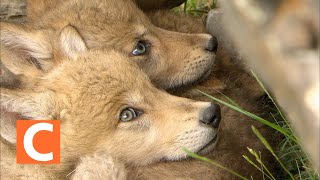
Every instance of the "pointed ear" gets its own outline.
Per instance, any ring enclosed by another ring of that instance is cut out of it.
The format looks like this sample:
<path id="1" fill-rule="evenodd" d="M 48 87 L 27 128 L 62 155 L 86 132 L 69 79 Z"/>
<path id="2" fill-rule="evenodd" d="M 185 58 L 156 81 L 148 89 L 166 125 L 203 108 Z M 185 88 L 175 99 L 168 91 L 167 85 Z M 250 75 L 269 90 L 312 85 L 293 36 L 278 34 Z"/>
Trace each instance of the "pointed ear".
<path id="1" fill-rule="evenodd" d="M 9 112 L 1 108 L 0 109 L 1 113 L 0 114 L 0 124 L 1 122 L 0 133 L 1 137 L 13 144 L 17 143 L 16 142 L 16 120 L 22 119 L 24 118 L 18 117 L 20 116 L 16 113 Z"/>
<path id="2" fill-rule="evenodd" d="M 1 106 L 0 108 L 8 112 L 18 113 L 22 117 L 27 119 L 44 120 L 48 120 L 53 119 L 57 115 L 56 106 L 54 95 L 52 92 L 42 92 L 38 93 L 32 92 L 25 92 L 18 90 L 14 90 L 10 89 L 0 88 L 1 92 L 0 101 Z"/>
<path id="3" fill-rule="evenodd" d="M 2 138 L 13 144 L 16 143 L 16 120 L 22 119 L 43 120 L 48 120 L 55 119 L 57 113 L 55 104 L 56 105 L 53 93 L 48 93 L 40 92 L 42 93 L 28 92 L 21 92 L 23 91 L 1 88 L 0 87 L 1 92 L 0 97 L 0 111 L 1 111 L 0 115 L 1 131 L 0 133 Z"/>
<path id="4" fill-rule="evenodd" d="M 84 41 L 79 33 L 73 26 L 69 25 L 64 28 L 63 29 L 60 34 L 60 43 L 61 49 L 65 54 L 67 56 L 73 59 L 76 59 L 79 53 L 87 51 L 87 47 Z"/>
<path id="5" fill-rule="evenodd" d="M 2 61 L 0 61 L 0 87 L 11 88 L 11 89 L 15 88 L 19 88 L 21 86 L 21 82 L 19 76 L 18 76 L 13 73 L 7 68 L 3 65 Z"/>
<path id="6" fill-rule="evenodd" d="M 24 67 L 33 68 L 40 70 L 47 70 L 51 68 L 52 64 L 53 63 L 47 60 L 51 58 L 53 53 L 51 43 L 48 37 L 50 37 L 49 30 L 39 30 L 33 29 L 25 25 L 17 24 L 12 23 L 0 22 L 0 34 L 1 32 L 0 41 L 2 47 L 0 51 L 8 51 L 7 56 L 3 61 L 4 64 L 9 63 L 12 68 L 19 73 L 27 70 L 23 70 Z M 5 61 L 7 57 L 10 60 Z"/>

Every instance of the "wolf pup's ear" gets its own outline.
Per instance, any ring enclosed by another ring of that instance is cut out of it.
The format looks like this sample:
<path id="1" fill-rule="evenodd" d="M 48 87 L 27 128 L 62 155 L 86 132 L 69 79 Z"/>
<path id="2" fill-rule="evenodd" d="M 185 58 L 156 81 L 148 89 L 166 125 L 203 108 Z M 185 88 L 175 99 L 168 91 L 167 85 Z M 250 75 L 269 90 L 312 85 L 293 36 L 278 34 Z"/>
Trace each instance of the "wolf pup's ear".
<path id="1" fill-rule="evenodd" d="M 65 27 L 64 27 L 60 34 L 60 43 L 61 49 L 64 53 L 64 54 L 72 59 L 76 59 L 79 53 L 87 51 L 87 47 L 83 39 L 79 33 L 73 26 L 69 25 Z"/>
<path id="2" fill-rule="evenodd" d="M 53 63 L 47 60 L 52 58 L 52 48 L 50 40 L 48 38 L 49 30 L 38 30 L 31 28 L 26 25 L 3 22 L 0 22 L 0 35 L 1 51 L 2 61 L 8 69 L 9 68 L 14 74 L 23 74 L 23 71 L 28 71 L 25 69 L 35 68 L 41 71 L 45 71 L 51 68 L 52 64 Z"/>
<path id="3" fill-rule="evenodd" d="M 56 105 L 54 96 L 52 92 L 44 93 L 46 92 L 24 92 L 20 90 L 12 90 L 4 88 L 0 88 L 1 92 L 0 97 L 0 111 L 1 111 L 0 115 L 1 131 L 0 130 L 1 137 L 5 139 L 9 142 L 14 144 L 16 141 L 16 120 L 19 119 L 49 120 L 54 119 L 57 114 Z"/>
<path id="4" fill-rule="evenodd" d="M 41 119 L 45 120 L 47 119 L 51 119 L 57 115 L 55 97 L 53 92 L 35 92 L 29 91 L 25 92 L 20 90 L 15 90 L 3 88 L 0 88 L 1 92 L 0 99 L 0 108 L 6 111 L 10 112 L 17 113 L 21 116 L 27 119 L 37 119 L 35 120 Z"/>

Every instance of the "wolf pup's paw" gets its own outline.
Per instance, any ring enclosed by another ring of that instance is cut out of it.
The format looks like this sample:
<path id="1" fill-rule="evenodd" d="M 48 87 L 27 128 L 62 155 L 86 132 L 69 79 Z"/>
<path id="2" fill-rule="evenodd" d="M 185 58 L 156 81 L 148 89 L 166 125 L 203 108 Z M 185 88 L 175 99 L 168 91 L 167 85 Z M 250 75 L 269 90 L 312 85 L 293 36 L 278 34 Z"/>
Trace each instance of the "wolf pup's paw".
<path id="1" fill-rule="evenodd" d="M 82 158 L 78 166 L 77 166 L 71 179 L 76 180 L 122 180 L 126 179 L 127 175 L 127 172 L 124 165 L 118 162 L 110 156 L 102 154 L 93 154 L 95 155 L 86 156 Z"/>

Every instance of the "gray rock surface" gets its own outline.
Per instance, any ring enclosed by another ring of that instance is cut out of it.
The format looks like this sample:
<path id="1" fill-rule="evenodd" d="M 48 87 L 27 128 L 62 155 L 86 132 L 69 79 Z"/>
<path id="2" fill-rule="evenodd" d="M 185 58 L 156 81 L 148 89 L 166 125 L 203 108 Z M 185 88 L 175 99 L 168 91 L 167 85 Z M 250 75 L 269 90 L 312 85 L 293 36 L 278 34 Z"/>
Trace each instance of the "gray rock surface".
<path id="1" fill-rule="evenodd" d="M 26 4 L 25 0 L 1 0 L 0 3 L 0 20 L 3 21 L 21 22 L 24 21 L 26 13 Z"/>

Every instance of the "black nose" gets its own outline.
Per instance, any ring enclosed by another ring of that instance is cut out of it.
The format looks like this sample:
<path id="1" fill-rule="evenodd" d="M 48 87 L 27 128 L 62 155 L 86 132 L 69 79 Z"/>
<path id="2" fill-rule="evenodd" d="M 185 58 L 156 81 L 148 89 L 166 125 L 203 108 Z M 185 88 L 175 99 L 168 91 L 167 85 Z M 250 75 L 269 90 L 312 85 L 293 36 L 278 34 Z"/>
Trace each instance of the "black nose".
<path id="1" fill-rule="evenodd" d="M 200 121 L 205 124 L 212 126 L 214 128 L 218 128 L 221 120 L 221 111 L 220 106 L 216 104 L 213 104 L 204 110 L 201 118 Z"/>
<path id="2" fill-rule="evenodd" d="M 218 46 L 218 41 L 216 37 L 215 36 L 211 36 L 213 37 L 209 40 L 208 45 L 206 49 L 207 50 L 211 52 L 217 52 Z"/>

